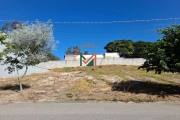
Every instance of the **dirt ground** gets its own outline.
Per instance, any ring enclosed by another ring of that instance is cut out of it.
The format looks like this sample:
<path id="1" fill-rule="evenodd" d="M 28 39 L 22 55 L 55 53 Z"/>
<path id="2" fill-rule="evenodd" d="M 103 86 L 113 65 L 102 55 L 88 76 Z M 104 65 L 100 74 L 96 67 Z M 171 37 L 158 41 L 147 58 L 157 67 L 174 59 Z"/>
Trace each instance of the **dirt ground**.
<path id="1" fill-rule="evenodd" d="M 109 101 L 136 102 L 144 102 L 167 101 L 180 101 L 180 74 L 174 73 L 164 73 L 160 75 L 154 74 L 154 72 L 147 72 L 142 69 L 138 70 L 136 66 L 105 65 L 107 66 L 85 67 L 80 67 L 72 68 L 74 67 L 64 68 L 57 68 L 45 73 L 26 75 L 22 81 L 23 85 L 23 95 L 21 95 L 19 91 L 19 87 L 17 77 L 0 78 L 0 102 L 4 103 L 19 102 L 47 102 L 51 101 L 56 102 L 65 102 L 88 101 Z"/>

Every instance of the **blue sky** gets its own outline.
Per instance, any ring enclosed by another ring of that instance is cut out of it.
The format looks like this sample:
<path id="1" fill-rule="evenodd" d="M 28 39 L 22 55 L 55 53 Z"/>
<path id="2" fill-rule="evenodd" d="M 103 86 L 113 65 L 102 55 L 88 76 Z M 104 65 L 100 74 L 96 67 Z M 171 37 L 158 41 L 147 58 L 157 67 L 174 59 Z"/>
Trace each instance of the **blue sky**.
<path id="1" fill-rule="evenodd" d="M 66 49 L 70 46 L 80 46 L 88 43 L 93 44 L 98 47 L 98 49 L 88 48 L 83 48 L 82 51 L 88 50 L 91 53 L 96 52 L 99 54 L 105 53 L 104 47 L 107 43 L 115 40 L 126 39 L 130 39 L 134 41 L 142 40 L 145 41 L 150 41 L 154 42 L 162 36 L 157 34 L 157 29 L 164 28 L 171 24 L 175 23 L 175 22 L 180 24 L 180 19 L 164 20 L 157 20 L 146 22 L 116 22 L 103 24 L 97 23 L 87 24 L 83 23 L 79 24 L 68 23 L 55 24 L 55 22 L 104 22 L 121 21 L 142 20 L 146 20 L 162 18 L 180 18 L 180 1 L 178 0 L 0 0 L 0 20 L 6 20 L 29 21 L 34 21 L 37 19 L 41 21 L 46 21 L 50 19 L 54 24 L 54 34 L 55 40 L 59 41 L 56 50 L 51 51 L 56 55 L 62 59 L 65 53 Z M 0 21 L 0 28 L 7 22 Z"/>

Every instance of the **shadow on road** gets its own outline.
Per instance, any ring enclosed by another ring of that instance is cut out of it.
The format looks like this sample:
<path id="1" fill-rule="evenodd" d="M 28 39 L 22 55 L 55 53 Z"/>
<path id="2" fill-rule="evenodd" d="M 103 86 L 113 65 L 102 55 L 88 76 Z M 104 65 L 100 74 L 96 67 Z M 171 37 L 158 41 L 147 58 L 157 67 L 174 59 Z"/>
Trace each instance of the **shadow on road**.
<path id="1" fill-rule="evenodd" d="M 20 86 L 16 84 L 17 85 L 10 85 L 0 86 L 0 90 L 6 90 L 19 91 L 20 90 Z M 25 89 L 31 88 L 30 87 L 30 86 L 25 84 L 22 84 L 22 88 Z"/>
<path id="2" fill-rule="evenodd" d="M 112 90 L 115 91 L 120 91 L 133 93 L 140 94 L 138 93 L 143 93 L 151 95 L 156 95 L 160 96 L 164 98 L 165 96 L 172 95 L 180 95 L 180 85 L 164 84 L 160 83 L 150 82 L 134 81 L 123 81 L 119 83 L 113 83 L 112 86 Z"/>

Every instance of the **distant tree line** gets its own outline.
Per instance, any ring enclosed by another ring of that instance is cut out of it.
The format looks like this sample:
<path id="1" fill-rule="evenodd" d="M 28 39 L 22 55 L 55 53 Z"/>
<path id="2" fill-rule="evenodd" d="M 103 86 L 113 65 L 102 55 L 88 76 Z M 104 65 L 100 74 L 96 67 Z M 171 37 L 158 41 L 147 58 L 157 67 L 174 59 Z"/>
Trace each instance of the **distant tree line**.
<path id="1" fill-rule="evenodd" d="M 180 53 L 179 55 L 180 47 L 180 25 L 179 25 L 175 23 L 171 25 L 166 28 L 157 30 L 158 34 L 163 34 L 163 37 L 155 42 L 147 42 L 142 40 L 136 41 L 123 39 L 121 40 L 116 40 L 112 42 L 110 42 L 103 48 L 109 53 L 114 52 L 118 52 L 120 57 L 131 58 L 145 58 L 146 60 L 143 65 L 138 68 L 144 68 L 148 71 L 154 70 L 156 74 L 161 74 L 161 72 L 176 72 L 180 73 Z M 66 54 L 78 54 L 82 53 L 78 47 L 79 46 L 74 46 L 76 47 L 69 47 L 66 52 Z M 87 50 L 84 54 L 88 54 Z"/>
<path id="2" fill-rule="evenodd" d="M 77 46 L 71 46 L 66 50 L 65 54 L 68 55 L 80 55 L 81 54 L 88 55 L 90 53 L 87 51 L 81 52 L 81 49 Z"/>
<path id="3" fill-rule="evenodd" d="M 163 72 L 170 72 L 174 73 L 176 72 L 180 73 L 180 26 L 180 25 L 176 24 L 176 23 L 171 25 L 166 28 L 160 29 L 157 30 L 158 34 L 163 34 L 163 37 L 155 42 L 149 42 L 141 41 L 134 42 L 131 40 L 115 40 L 114 42 L 110 42 L 103 48 L 106 49 L 106 52 L 118 52 L 121 57 L 132 58 L 145 58 L 146 60 L 143 65 L 138 68 L 144 68 L 148 71 L 154 70 L 156 74 L 160 74 Z"/>
<path id="4" fill-rule="evenodd" d="M 131 41 L 133 40 L 128 40 L 122 39 L 124 40 L 115 40 L 114 42 L 110 42 L 103 48 L 107 50 L 105 51 L 109 53 L 114 52 L 118 52 L 120 56 L 120 57 L 133 58 L 147 58 L 148 53 L 150 52 L 155 44 L 156 43 L 151 42 L 147 42 L 140 40 L 136 42 Z"/>

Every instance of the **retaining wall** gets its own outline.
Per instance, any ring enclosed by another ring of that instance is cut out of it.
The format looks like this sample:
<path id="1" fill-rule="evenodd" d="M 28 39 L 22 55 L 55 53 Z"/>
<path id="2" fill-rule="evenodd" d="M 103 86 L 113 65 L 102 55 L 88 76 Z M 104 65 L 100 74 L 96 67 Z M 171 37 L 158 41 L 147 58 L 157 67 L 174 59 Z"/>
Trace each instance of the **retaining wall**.
<path id="1" fill-rule="evenodd" d="M 79 60 L 73 61 L 75 60 L 69 60 L 67 61 L 53 61 L 43 62 L 33 67 L 34 66 L 30 66 L 28 70 L 27 74 L 43 72 L 49 71 L 48 69 L 56 68 L 71 67 L 76 67 L 80 66 L 80 62 Z M 131 65 L 138 66 L 142 65 L 145 61 L 145 59 L 139 58 L 104 58 L 102 59 L 97 59 L 96 62 L 97 67 L 99 65 L 111 65 L 115 64 L 120 65 Z M 8 74 L 8 71 L 5 71 L 6 66 L 0 65 L 0 78 L 5 77 L 13 76 L 17 76 L 16 72 L 12 73 L 13 74 Z M 25 70 L 24 69 L 19 71 L 21 76 L 23 74 Z"/>
<path id="2" fill-rule="evenodd" d="M 142 65 L 145 61 L 145 59 L 141 58 L 104 58 L 102 59 L 97 59 L 96 62 L 97 65 L 111 65 L 115 64 L 120 65 L 131 65 L 138 66 Z M 53 61 L 43 62 L 36 66 L 42 67 L 48 69 L 56 68 L 71 67 L 76 67 L 80 66 L 80 62 L 79 60 L 73 61 L 75 60 L 70 60 L 66 61 Z"/>

